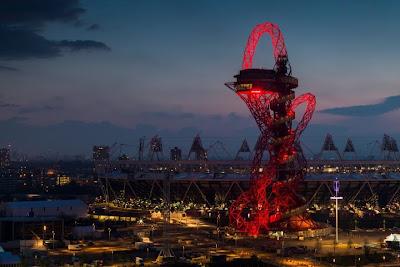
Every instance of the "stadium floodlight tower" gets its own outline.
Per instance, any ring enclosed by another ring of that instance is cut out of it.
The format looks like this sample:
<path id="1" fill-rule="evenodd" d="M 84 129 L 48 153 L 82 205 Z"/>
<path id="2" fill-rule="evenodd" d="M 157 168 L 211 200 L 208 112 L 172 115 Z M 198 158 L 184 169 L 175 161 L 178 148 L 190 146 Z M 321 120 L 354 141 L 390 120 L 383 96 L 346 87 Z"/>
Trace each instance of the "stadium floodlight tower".
<path id="1" fill-rule="evenodd" d="M 288 224 L 289 218 L 297 217 L 295 221 L 299 222 L 300 210 L 304 210 L 304 199 L 296 193 L 297 184 L 303 177 L 303 166 L 299 160 L 300 150 L 298 146 L 299 137 L 311 119 L 315 106 L 315 98 L 312 94 L 307 93 L 295 98 L 294 90 L 298 85 L 298 80 L 291 75 L 291 69 L 284 40 L 278 25 L 267 22 L 255 26 L 248 39 L 243 58 L 242 67 L 239 74 L 235 75 L 236 81 L 225 84 L 231 89 L 245 102 L 254 118 L 261 132 L 257 142 L 257 148 L 254 154 L 251 176 L 251 184 L 249 190 L 242 193 L 230 207 L 230 222 L 237 230 L 256 236 L 263 230 L 286 227 L 281 225 Z M 264 34 L 268 34 L 272 41 L 275 64 L 273 69 L 258 69 L 251 67 L 258 42 Z M 295 108 L 306 102 L 305 113 L 294 130 L 291 124 L 295 118 Z M 268 156 L 264 157 L 264 152 L 268 150 Z M 304 225 L 304 221 L 298 224 Z"/>

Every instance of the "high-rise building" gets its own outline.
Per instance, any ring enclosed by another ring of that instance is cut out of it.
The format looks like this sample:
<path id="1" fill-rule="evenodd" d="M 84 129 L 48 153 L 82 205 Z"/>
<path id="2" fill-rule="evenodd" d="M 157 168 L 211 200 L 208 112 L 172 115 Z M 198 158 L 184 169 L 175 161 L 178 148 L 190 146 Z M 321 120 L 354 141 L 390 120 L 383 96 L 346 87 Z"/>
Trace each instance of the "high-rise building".
<path id="1" fill-rule="evenodd" d="M 6 147 L 4 148 L 0 148 L 0 167 L 2 168 L 10 166 L 11 160 L 10 153 L 10 149 Z"/>
<path id="2" fill-rule="evenodd" d="M 4 167 L 0 169 L 0 194 L 11 194 L 15 193 L 15 191 L 17 183 L 17 175 L 15 171 L 11 168 L 4 168 Z"/>
<path id="3" fill-rule="evenodd" d="M 108 161 L 110 157 L 110 150 L 109 146 L 93 146 L 93 160 L 95 161 L 102 160 L 106 160 Z"/>
<path id="4" fill-rule="evenodd" d="M 93 146 L 93 160 L 95 173 L 99 174 L 103 174 L 107 172 L 110 165 L 110 147 L 108 146 Z"/>

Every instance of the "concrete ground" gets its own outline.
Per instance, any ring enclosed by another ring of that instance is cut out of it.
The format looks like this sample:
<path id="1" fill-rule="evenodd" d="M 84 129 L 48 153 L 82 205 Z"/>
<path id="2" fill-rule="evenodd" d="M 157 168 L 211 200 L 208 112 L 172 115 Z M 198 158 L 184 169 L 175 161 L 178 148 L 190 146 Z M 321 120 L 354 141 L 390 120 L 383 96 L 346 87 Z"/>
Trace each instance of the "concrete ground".
<path id="1" fill-rule="evenodd" d="M 177 257 L 185 256 L 190 258 L 197 257 L 199 262 L 205 262 L 205 257 L 214 254 L 226 254 L 228 259 L 251 257 L 253 254 L 266 261 L 274 263 L 280 266 L 333 266 L 329 264 L 318 262 L 316 258 L 326 255 L 363 255 L 363 246 L 367 245 L 380 252 L 388 250 L 381 247 L 382 240 L 391 232 L 382 230 L 368 231 L 355 231 L 348 233 L 340 233 L 340 240 L 339 244 L 334 244 L 334 235 L 320 239 L 292 240 L 284 238 L 283 247 L 306 246 L 310 252 L 306 254 L 283 257 L 277 256 L 273 248 L 282 248 L 282 239 L 278 241 L 263 237 L 256 238 L 241 236 L 228 238 L 218 234 L 215 225 L 208 224 L 193 217 L 173 217 L 173 223 L 169 226 L 167 235 L 154 235 L 150 237 L 158 249 L 167 241 Z M 140 256 L 146 260 L 146 265 L 152 265 L 158 253 L 157 251 L 138 251 L 134 246 L 132 236 L 134 232 L 157 230 L 162 229 L 162 222 L 158 219 L 141 225 L 135 224 L 120 230 L 124 231 L 118 239 L 95 241 L 93 245 L 84 247 L 79 251 L 72 251 L 65 249 L 50 250 L 48 255 L 64 258 L 75 256 L 90 255 L 94 258 L 107 258 L 108 262 L 119 262 L 113 257 L 119 253 L 124 253 L 131 256 Z"/>

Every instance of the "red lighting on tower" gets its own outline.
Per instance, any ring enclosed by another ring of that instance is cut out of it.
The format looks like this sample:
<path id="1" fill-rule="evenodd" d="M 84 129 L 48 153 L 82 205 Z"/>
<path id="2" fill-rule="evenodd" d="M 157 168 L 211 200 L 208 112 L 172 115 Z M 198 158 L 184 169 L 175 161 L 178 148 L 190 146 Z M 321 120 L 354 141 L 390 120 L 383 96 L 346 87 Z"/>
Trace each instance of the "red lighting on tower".
<path id="1" fill-rule="evenodd" d="M 261 132 L 257 142 L 257 148 L 253 159 L 251 175 L 251 182 L 249 190 L 242 193 L 230 208 L 230 222 L 237 230 L 256 236 L 263 230 L 268 230 L 275 227 L 281 227 L 295 222 L 303 228 L 309 226 L 312 221 L 305 219 L 300 215 L 304 210 L 304 199 L 296 193 L 298 184 L 303 178 L 304 163 L 300 160 L 298 140 L 301 134 L 311 119 L 316 103 L 313 94 L 307 93 L 295 98 L 294 90 L 298 85 L 298 79 L 291 76 L 291 69 L 284 40 L 278 25 L 267 22 L 255 27 L 249 36 L 243 57 L 242 68 L 238 75 L 234 75 L 237 81 L 225 84 L 232 90 L 245 102 L 254 118 Z M 258 42 L 264 34 L 268 34 L 272 41 L 275 64 L 273 69 L 252 69 L 252 63 Z M 306 110 L 296 127 L 292 127 L 296 108 L 302 104 L 306 104 Z M 268 160 L 264 160 L 266 152 Z"/>

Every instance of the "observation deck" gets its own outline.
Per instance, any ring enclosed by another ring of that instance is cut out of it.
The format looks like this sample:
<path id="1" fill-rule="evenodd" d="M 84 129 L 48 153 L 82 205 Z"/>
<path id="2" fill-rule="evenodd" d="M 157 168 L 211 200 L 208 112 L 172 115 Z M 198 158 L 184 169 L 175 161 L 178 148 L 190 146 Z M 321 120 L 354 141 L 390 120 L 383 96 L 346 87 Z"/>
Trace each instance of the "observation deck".
<path id="1" fill-rule="evenodd" d="M 236 81 L 229 83 L 225 83 L 228 87 L 236 92 L 254 91 L 261 90 L 277 92 L 281 92 L 284 90 L 289 90 L 298 87 L 298 79 L 292 76 L 286 75 L 279 75 L 275 70 L 271 69 L 243 69 L 245 70 L 240 70 L 239 74 L 235 75 Z"/>

